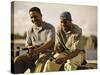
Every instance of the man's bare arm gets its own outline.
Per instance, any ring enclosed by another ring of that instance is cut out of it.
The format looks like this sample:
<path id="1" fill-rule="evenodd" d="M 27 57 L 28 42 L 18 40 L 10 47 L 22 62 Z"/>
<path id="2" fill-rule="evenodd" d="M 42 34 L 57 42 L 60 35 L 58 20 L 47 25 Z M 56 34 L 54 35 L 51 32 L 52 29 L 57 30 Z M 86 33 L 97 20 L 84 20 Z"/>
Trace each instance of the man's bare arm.
<path id="1" fill-rule="evenodd" d="M 67 55 L 66 57 L 62 58 L 60 58 L 56 59 L 56 63 L 60 64 L 64 63 L 67 59 L 70 59 L 78 55 L 79 52 L 86 52 L 84 50 L 80 50 L 78 49 L 68 54 Z"/>
<path id="2" fill-rule="evenodd" d="M 47 41 L 42 45 L 39 47 L 34 49 L 35 52 L 37 53 L 44 52 L 51 46 L 53 42 L 50 40 L 48 41 Z"/>

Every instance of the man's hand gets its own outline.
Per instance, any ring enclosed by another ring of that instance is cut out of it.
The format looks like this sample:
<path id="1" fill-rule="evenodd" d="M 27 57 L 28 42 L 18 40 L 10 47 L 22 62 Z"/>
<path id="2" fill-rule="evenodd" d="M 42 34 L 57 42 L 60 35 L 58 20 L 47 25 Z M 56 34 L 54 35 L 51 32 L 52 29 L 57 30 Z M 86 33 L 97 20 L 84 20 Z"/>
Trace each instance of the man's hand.
<path id="1" fill-rule="evenodd" d="M 37 54 L 39 53 L 35 51 L 37 47 L 38 46 L 28 46 L 28 54 L 31 58 L 32 57 Z"/>
<path id="2" fill-rule="evenodd" d="M 35 48 L 32 47 L 28 48 L 28 54 L 31 58 L 32 57 L 34 53 L 34 49 Z"/>
<path id="3" fill-rule="evenodd" d="M 39 54 L 40 52 L 37 46 L 35 49 L 34 47 L 34 53 Z"/>

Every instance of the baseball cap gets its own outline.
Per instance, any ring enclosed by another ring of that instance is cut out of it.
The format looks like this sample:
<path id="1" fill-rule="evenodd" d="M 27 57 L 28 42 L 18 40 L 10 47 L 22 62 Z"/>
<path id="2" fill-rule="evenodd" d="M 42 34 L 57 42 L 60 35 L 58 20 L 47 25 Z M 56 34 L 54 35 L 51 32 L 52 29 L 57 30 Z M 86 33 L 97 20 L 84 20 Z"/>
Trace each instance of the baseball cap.
<path id="1" fill-rule="evenodd" d="M 66 20 L 72 21 L 71 15 L 70 12 L 66 11 L 65 11 L 61 13 L 60 17 L 62 17 Z"/>

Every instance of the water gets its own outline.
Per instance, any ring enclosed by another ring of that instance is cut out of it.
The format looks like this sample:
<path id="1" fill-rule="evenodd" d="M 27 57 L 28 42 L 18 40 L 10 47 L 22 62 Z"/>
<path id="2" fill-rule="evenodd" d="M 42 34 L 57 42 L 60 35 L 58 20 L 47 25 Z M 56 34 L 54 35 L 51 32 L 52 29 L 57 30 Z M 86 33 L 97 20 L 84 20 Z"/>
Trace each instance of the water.
<path id="1" fill-rule="evenodd" d="M 25 47 L 25 40 L 16 40 L 18 41 L 14 41 L 14 58 L 16 55 L 16 51 L 19 51 L 20 55 L 26 54 L 27 51 L 24 51 L 21 49 Z"/>
<path id="2" fill-rule="evenodd" d="M 97 60 L 97 50 L 95 49 L 89 49 L 84 51 L 86 51 L 86 59 L 89 60 Z"/>

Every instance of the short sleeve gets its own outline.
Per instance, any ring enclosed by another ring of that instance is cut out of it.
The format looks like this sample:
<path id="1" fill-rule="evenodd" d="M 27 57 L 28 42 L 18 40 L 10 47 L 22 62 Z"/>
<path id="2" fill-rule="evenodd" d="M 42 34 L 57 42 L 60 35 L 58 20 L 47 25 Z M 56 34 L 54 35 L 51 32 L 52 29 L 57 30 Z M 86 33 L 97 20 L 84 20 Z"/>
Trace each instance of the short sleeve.
<path id="1" fill-rule="evenodd" d="M 54 41 L 55 41 L 55 29 L 53 28 L 51 29 L 49 29 L 48 32 L 47 37 L 47 41 L 51 40 Z"/>
<path id="2" fill-rule="evenodd" d="M 25 46 L 29 46 L 32 45 L 31 33 L 30 31 L 27 31 L 26 42 Z"/>

